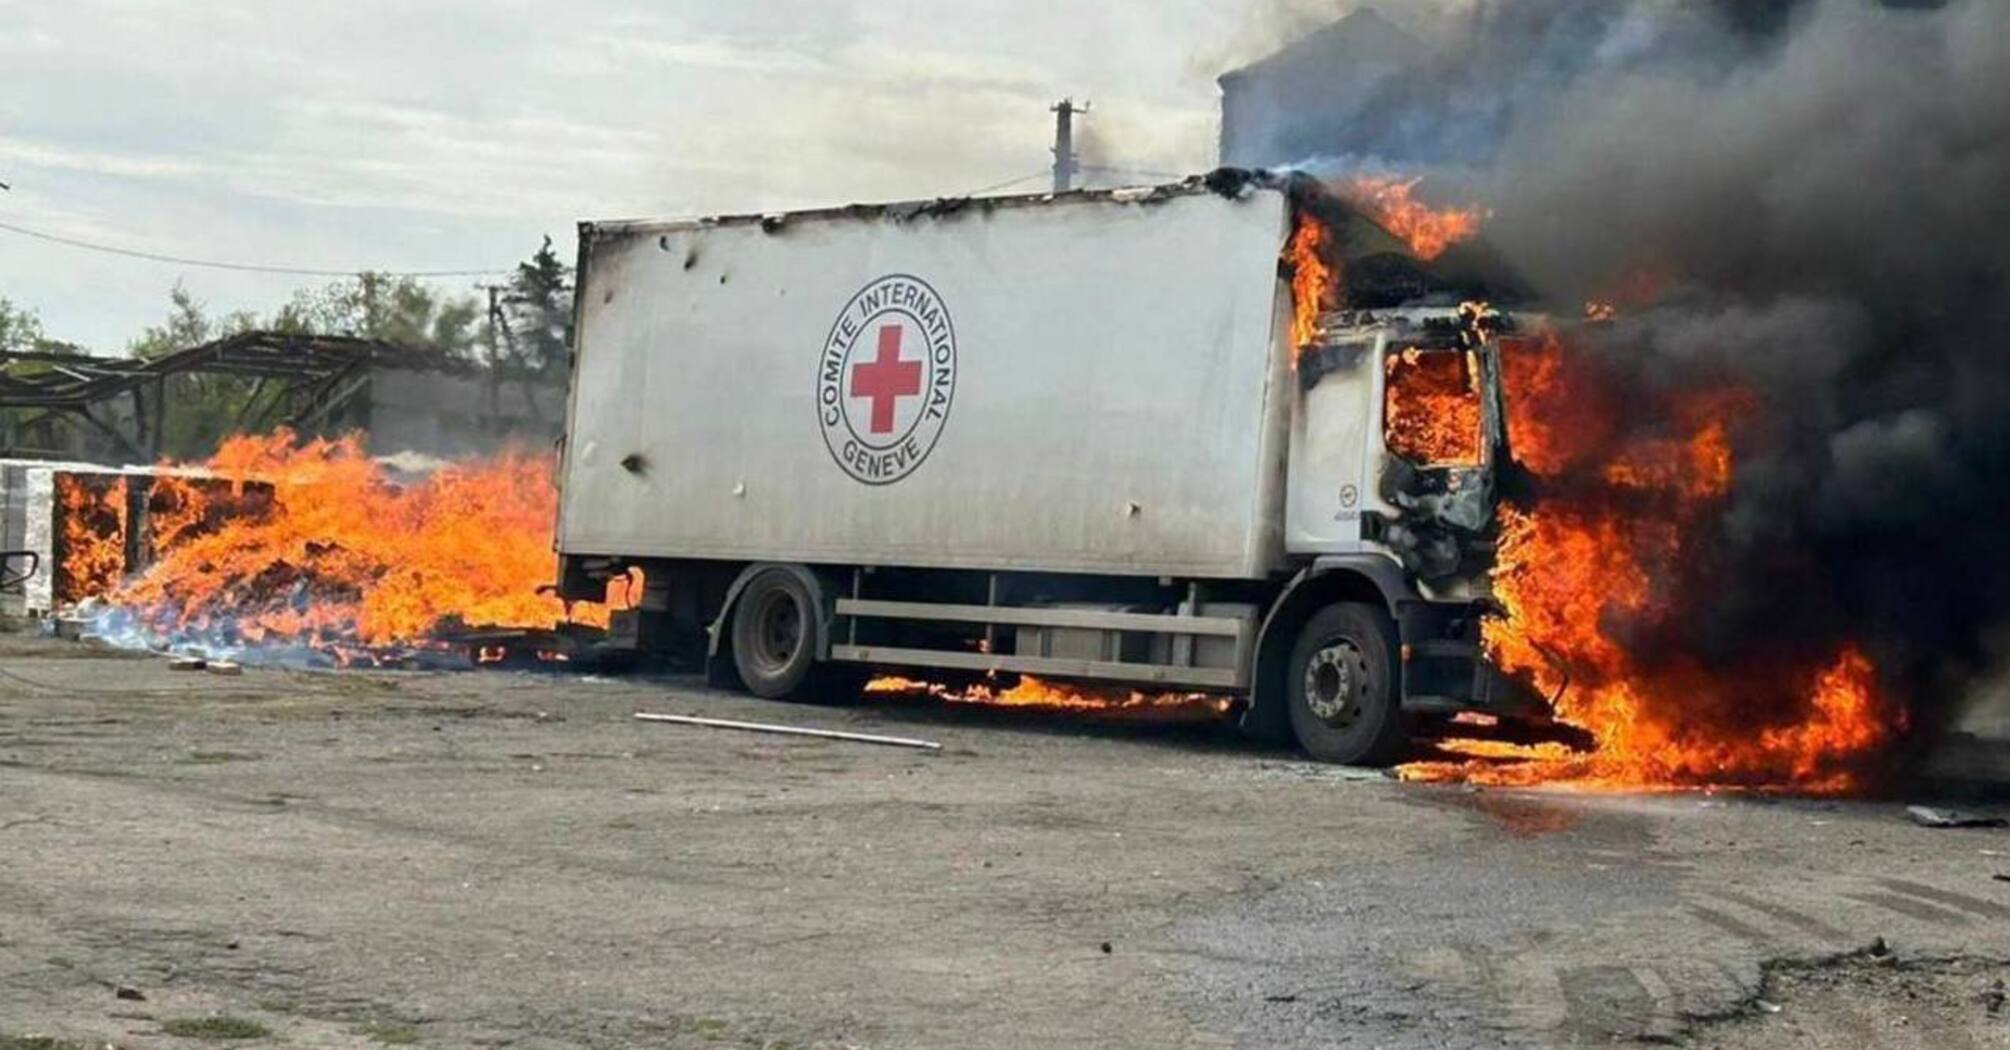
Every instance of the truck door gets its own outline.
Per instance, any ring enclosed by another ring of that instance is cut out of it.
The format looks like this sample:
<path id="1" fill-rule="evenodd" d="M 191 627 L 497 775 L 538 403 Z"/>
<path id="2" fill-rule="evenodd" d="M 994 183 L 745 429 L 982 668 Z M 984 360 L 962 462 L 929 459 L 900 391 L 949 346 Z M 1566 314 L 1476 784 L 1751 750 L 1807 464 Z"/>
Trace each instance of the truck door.
<path id="1" fill-rule="evenodd" d="M 1382 443 L 1373 436 L 1380 425 L 1379 384 L 1377 371 L 1385 336 L 1372 330 L 1349 339 L 1317 347 L 1302 356 L 1297 368 L 1298 389 L 1293 409 L 1287 489 L 1286 548 L 1292 554 L 1327 554 L 1355 552 L 1363 547 L 1363 513 L 1374 509 L 1373 467 Z"/>

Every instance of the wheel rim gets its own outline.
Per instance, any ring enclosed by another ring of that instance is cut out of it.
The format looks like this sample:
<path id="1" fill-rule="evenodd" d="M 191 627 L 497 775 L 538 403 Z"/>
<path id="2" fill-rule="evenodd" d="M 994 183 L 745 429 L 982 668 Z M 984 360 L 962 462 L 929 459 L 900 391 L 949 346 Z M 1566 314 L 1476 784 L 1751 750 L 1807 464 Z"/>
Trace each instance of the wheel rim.
<path id="1" fill-rule="evenodd" d="M 1335 639 L 1313 653 L 1304 672 L 1303 693 L 1310 711 L 1321 723 L 1338 730 L 1348 729 L 1359 721 L 1363 713 L 1363 700 L 1369 680 L 1369 667 L 1361 648 L 1349 638 Z"/>
<path id="2" fill-rule="evenodd" d="M 804 620 L 801 609 L 794 597 L 785 591 L 777 590 L 761 596 L 755 610 L 751 654 L 757 669 L 766 675 L 779 674 L 795 660 L 804 641 Z"/>

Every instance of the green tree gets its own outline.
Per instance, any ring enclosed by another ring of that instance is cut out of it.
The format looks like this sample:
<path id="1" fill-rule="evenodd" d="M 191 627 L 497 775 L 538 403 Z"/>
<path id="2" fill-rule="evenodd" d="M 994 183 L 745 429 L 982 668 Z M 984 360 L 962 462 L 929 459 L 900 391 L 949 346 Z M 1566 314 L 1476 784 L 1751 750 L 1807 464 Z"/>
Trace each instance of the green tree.
<path id="1" fill-rule="evenodd" d="M 170 305 L 168 316 L 159 324 L 150 326 L 126 348 L 131 356 L 151 360 L 171 353 L 257 329 L 259 325 L 257 316 L 247 311 L 237 311 L 219 318 L 210 316 L 204 304 L 195 298 L 182 283 L 178 282 L 169 293 Z"/>
<path id="2" fill-rule="evenodd" d="M 16 352 L 34 350 L 46 340 L 39 318 L 35 312 L 18 307 L 9 299 L 0 296 L 0 352 Z"/>
<path id="3" fill-rule="evenodd" d="M 21 307 L 4 297 L 0 297 L 0 352 L 31 352 L 77 356 L 86 353 L 79 345 L 47 337 L 37 313 Z M 60 428 L 65 425 L 53 412 L 41 409 L 0 409 L 0 448 L 33 448 L 40 451 L 59 451 L 63 448 L 60 438 Z M 14 362 L 0 367 L 13 376 L 24 376 L 53 369 L 54 364 L 35 362 Z"/>
<path id="4" fill-rule="evenodd" d="M 553 251 L 551 237 L 545 236 L 539 250 L 528 260 L 518 265 L 508 287 L 504 312 L 507 361 L 543 376 L 562 375 L 568 368 L 573 335 L 573 307 L 572 270 Z"/>
<path id="5" fill-rule="evenodd" d="M 256 388 L 256 381 L 245 377 L 185 373 L 168 378 L 164 391 L 169 402 L 160 452 L 174 458 L 199 458 L 210 454 L 222 438 L 236 431 Z M 127 347 L 132 356 L 150 360 L 261 327 L 258 318 L 247 310 L 214 317 L 179 281 L 171 291 L 169 315 L 160 323 L 149 327 Z"/>
<path id="6" fill-rule="evenodd" d="M 74 356 L 85 354 L 85 350 L 77 344 L 48 337 L 37 314 L 32 310 L 20 307 L 5 297 L 0 297 L 0 351 L 50 353 Z"/>
<path id="7" fill-rule="evenodd" d="M 283 331 L 377 339 L 417 349 L 430 349 L 452 358 L 471 359 L 483 337 L 480 306 L 473 296 L 440 295 L 415 278 L 365 272 L 355 278 L 299 291 L 274 315 L 268 327 Z"/>
<path id="8" fill-rule="evenodd" d="M 337 335 L 376 339 L 457 359 L 471 359 L 482 340 L 481 310 L 473 296 L 439 295 L 415 278 L 366 273 L 317 288 L 300 290 L 268 318 L 244 310 L 216 317 L 179 282 L 170 293 L 170 308 L 164 321 L 149 327 L 127 347 L 132 356 L 150 359 L 250 331 L 269 330 L 302 334 Z M 261 387 L 254 378 L 183 373 L 170 379 L 166 391 L 170 406 L 162 441 L 162 452 L 182 459 L 208 455 L 220 440 L 241 428 Z"/>

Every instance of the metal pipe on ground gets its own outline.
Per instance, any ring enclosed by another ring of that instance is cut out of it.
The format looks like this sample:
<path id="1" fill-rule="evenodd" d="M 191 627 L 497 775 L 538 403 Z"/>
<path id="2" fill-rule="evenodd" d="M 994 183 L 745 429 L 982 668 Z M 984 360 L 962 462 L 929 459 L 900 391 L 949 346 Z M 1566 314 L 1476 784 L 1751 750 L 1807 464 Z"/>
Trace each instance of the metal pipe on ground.
<path id="1" fill-rule="evenodd" d="M 663 714 L 635 713 L 635 720 L 770 734 L 826 739 L 923 750 L 941 751 L 942 744 L 925 740 L 770 724 Z"/>

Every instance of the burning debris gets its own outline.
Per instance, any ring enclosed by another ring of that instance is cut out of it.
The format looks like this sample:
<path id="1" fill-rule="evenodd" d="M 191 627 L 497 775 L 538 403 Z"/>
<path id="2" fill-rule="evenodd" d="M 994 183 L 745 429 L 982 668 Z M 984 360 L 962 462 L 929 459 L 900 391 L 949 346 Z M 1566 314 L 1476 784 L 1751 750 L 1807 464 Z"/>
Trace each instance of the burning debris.
<path id="1" fill-rule="evenodd" d="M 144 570 L 129 574 L 124 550 L 132 543 L 127 476 L 80 474 L 57 482 L 62 511 L 61 599 L 94 607 L 97 631 L 138 644 L 231 653 L 269 648 L 321 654 L 338 662 L 376 662 L 385 652 L 477 639 L 476 658 L 509 651 L 497 628 L 549 629 L 563 620 L 604 627 L 608 609 L 593 604 L 569 610 L 545 591 L 556 570 L 550 539 L 556 504 L 549 458 L 509 451 L 478 462 L 451 465 L 413 481 L 401 482 L 363 452 L 360 439 L 300 441 L 283 431 L 269 437 L 233 437 L 206 464 L 158 471 L 146 485 Z"/>
<path id="2" fill-rule="evenodd" d="M 70 605 L 111 592 L 123 578 L 127 564 L 125 544 L 129 525 L 129 478 L 119 474 L 66 473 L 54 478 L 55 498 L 61 512 L 62 575 L 55 592 L 55 600 Z"/>
<path id="3" fill-rule="evenodd" d="M 0 596 L 0 614 L 44 616 L 101 600 L 140 572 L 196 522 L 189 514 L 190 502 L 226 485 L 190 467 L 115 468 L 84 464 L 16 461 L 0 464 L 0 533 L 33 559 L 33 569 L 8 585 L 8 593 Z"/>

